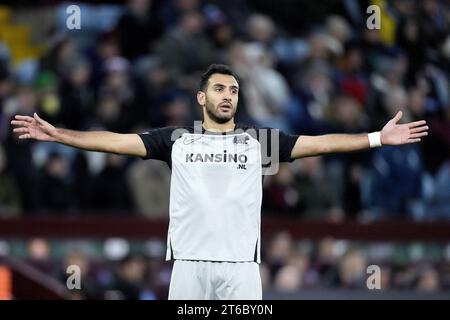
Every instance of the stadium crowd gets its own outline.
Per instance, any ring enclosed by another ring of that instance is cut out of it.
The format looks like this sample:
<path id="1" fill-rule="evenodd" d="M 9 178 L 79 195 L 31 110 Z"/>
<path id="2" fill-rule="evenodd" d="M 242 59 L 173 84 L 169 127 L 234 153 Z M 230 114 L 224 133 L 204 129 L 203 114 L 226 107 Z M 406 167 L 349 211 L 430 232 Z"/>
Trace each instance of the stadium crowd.
<path id="1" fill-rule="evenodd" d="M 142 132 L 149 128 L 170 125 L 191 125 L 202 116 L 194 98 L 200 75 L 210 63 L 228 63 L 239 76 L 242 83 L 237 118 L 238 122 L 274 127 L 297 134 L 351 133 L 377 131 L 400 109 L 404 114 L 403 122 L 426 118 L 430 127 L 429 136 L 419 144 L 375 149 L 367 152 L 303 159 L 280 167 L 278 175 L 265 177 L 263 214 L 337 221 L 345 219 L 379 219 L 396 218 L 423 221 L 450 218 L 450 10 L 447 2 L 438 0 L 358 1 L 325 1 L 322 6 L 312 2 L 281 1 L 275 8 L 270 1 L 131 0 L 126 4 L 81 5 L 81 15 L 97 10 L 94 18 L 82 20 L 82 30 L 68 30 L 65 23 L 56 21 L 41 41 L 47 47 L 43 55 L 13 64 L 11 49 L 0 39 L 0 216 L 52 214 L 64 215 L 101 214 L 167 216 L 170 172 L 163 163 L 103 154 L 83 152 L 60 145 L 18 140 L 11 132 L 9 123 L 12 115 L 36 113 L 56 126 L 80 130 L 111 130 L 117 132 Z M 373 2 L 381 8 L 382 29 L 368 29 L 366 9 Z M 52 8 L 55 16 L 66 9 L 62 4 Z M 40 21 L 30 20 L 32 29 Z"/>
<path id="2" fill-rule="evenodd" d="M 324 298 L 327 292 L 339 292 L 344 300 L 347 293 L 356 292 L 367 298 L 381 294 L 408 292 L 426 298 L 438 293 L 444 293 L 450 291 L 450 246 L 436 243 L 421 244 L 412 242 L 401 243 L 348 241 L 328 237 L 317 240 L 295 240 L 286 232 L 278 232 L 268 235 L 263 242 L 263 261 L 260 268 L 264 294 L 288 294 L 291 299 L 301 292 L 309 296 L 314 292 L 322 292 Z M 10 255 L 23 260 L 24 262 L 65 285 L 71 273 L 67 271 L 68 266 L 75 265 L 79 266 L 81 271 L 81 290 L 66 290 L 71 299 L 142 300 L 167 299 L 172 264 L 164 262 L 165 246 L 164 242 L 157 239 L 150 239 L 139 241 L 114 238 L 101 240 L 97 239 L 82 239 L 76 240 L 31 238 L 27 240 L 18 240 L 0 241 L 0 251 L 8 250 Z M 367 279 L 371 274 L 366 270 L 369 265 L 380 266 L 380 280 L 378 290 L 367 290 Z"/>

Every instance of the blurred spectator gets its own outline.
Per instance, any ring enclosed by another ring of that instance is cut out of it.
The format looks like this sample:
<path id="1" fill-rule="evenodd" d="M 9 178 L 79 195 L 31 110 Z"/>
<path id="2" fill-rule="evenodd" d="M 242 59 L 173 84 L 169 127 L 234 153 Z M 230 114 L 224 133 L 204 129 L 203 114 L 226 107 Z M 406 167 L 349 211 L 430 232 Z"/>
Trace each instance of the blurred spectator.
<path id="1" fill-rule="evenodd" d="M 130 64 L 124 57 L 112 57 L 104 61 L 104 76 L 100 85 L 98 95 L 98 102 L 96 110 L 98 123 L 94 125 L 116 132 L 129 132 L 133 123 L 134 123 L 144 115 L 143 107 L 139 108 L 135 102 L 135 91 L 132 80 L 130 76 Z"/>
<path id="2" fill-rule="evenodd" d="M 299 190 L 299 210 L 302 217 L 312 219 L 320 219 L 334 221 L 341 221 L 344 217 L 344 213 L 339 202 L 339 194 L 337 190 L 329 181 L 333 181 L 332 176 L 323 163 L 323 160 L 319 157 L 310 157 L 302 159 L 298 166 L 299 171 L 296 175 L 296 189 Z"/>
<path id="3" fill-rule="evenodd" d="M 14 94 L 12 95 L 5 101 L 4 108 L 5 113 L 10 115 L 19 113 L 29 115 L 36 111 L 37 103 L 37 97 L 35 92 L 32 87 L 26 86 L 16 86 Z"/>
<path id="4" fill-rule="evenodd" d="M 158 13 L 159 17 L 163 24 L 164 31 L 167 32 L 171 27 L 179 22 L 183 15 L 200 10 L 201 2 L 200 0 L 170 0 L 168 1 L 164 1 L 161 5 L 161 7 Z"/>
<path id="5" fill-rule="evenodd" d="M 42 272 L 53 276 L 56 270 L 52 256 L 52 248 L 51 244 L 47 239 L 39 238 L 31 238 L 27 244 L 27 256 L 25 260 L 28 264 Z"/>
<path id="6" fill-rule="evenodd" d="M 341 45 L 345 45 L 352 37 L 352 30 L 350 25 L 345 18 L 339 15 L 331 15 L 326 19 L 325 24 L 326 32 L 341 43 Z"/>
<path id="7" fill-rule="evenodd" d="M 39 181 L 36 167 L 33 162 L 32 155 L 32 150 L 33 142 L 27 141 L 19 141 L 16 135 L 12 133 L 11 127 L 8 125 L 9 131 L 5 135 L 4 146 L 6 153 L 6 160 L 8 164 L 8 168 L 14 177 L 17 183 L 22 201 L 22 207 L 25 211 L 36 210 L 38 206 L 38 191 L 35 187 Z M 3 106 L 3 112 L 8 123 L 13 114 L 17 114 L 32 115 L 36 110 L 36 96 L 33 90 L 28 87 L 21 86 L 16 87 L 12 95 L 8 97 Z"/>
<path id="8" fill-rule="evenodd" d="M 355 98 L 348 96 L 337 96 L 331 101 L 326 114 L 327 120 L 331 125 L 335 132 L 348 133 L 354 133 L 364 131 L 367 126 L 367 120 L 365 116 L 363 108 Z"/>
<path id="9" fill-rule="evenodd" d="M 84 152 L 78 151 L 74 156 L 72 160 L 72 187 L 77 197 L 74 199 L 76 208 L 82 211 L 84 211 L 92 208 L 90 201 L 91 201 L 92 175 L 89 166 L 88 160 Z"/>
<path id="10" fill-rule="evenodd" d="M 104 285 L 99 280 L 96 270 L 93 268 L 94 262 L 84 250 L 80 248 L 71 248 L 64 256 L 58 271 L 58 277 L 63 284 L 66 284 L 68 277 L 72 274 L 67 272 L 69 267 L 70 266 L 74 266 L 78 269 L 79 267 L 81 278 L 80 280 L 81 290 L 69 290 L 72 299 L 81 300 L 94 300 L 103 299 L 102 293 L 104 289 Z"/>
<path id="11" fill-rule="evenodd" d="M 267 291 L 270 290 L 271 286 L 271 278 L 270 271 L 267 265 L 263 262 L 260 265 L 260 273 L 263 291 Z"/>
<path id="12" fill-rule="evenodd" d="M 235 0 L 229 0 L 225 1 L 221 0 L 211 0 L 205 5 L 203 9 L 208 16 L 209 3 L 214 7 L 219 8 L 223 14 L 227 17 L 228 21 L 232 22 L 233 27 L 236 32 L 235 38 L 240 38 L 244 36 L 246 31 L 246 27 L 247 20 L 250 15 L 255 12 L 253 4 L 247 1 Z"/>
<path id="13" fill-rule="evenodd" d="M 439 291 L 440 287 L 440 283 L 439 274 L 435 268 L 431 267 L 425 267 L 421 269 L 420 268 L 417 276 L 415 289 L 418 291 L 429 293 Z"/>
<path id="14" fill-rule="evenodd" d="M 8 171 L 8 167 L 7 160 L 5 154 L 4 149 L 0 144 L 0 217 L 15 216 L 19 214 L 21 209 L 21 204 L 20 193 L 17 184 L 13 175 Z"/>
<path id="15" fill-rule="evenodd" d="M 368 96 L 368 80 L 367 75 L 364 69 L 364 60 L 363 53 L 359 47 L 355 45 L 348 46 L 348 48 L 342 63 L 341 70 L 343 74 L 339 74 L 338 79 L 341 92 L 346 95 L 351 96 L 364 106 L 366 104 Z"/>
<path id="16" fill-rule="evenodd" d="M 133 103 L 134 95 L 131 80 L 129 76 L 129 71 L 130 67 L 129 63 L 126 59 L 121 57 L 116 56 L 105 60 L 104 64 L 104 68 L 105 76 L 102 85 L 99 90 L 101 94 L 111 94 L 122 105 L 132 108 L 132 106 L 128 106 Z"/>
<path id="17" fill-rule="evenodd" d="M 75 58 L 64 64 L 62 82 L 59 90 L 59 94 L 61 98 L 61 103 L 63 106 L 61 117 L 62 126 L 63 125 L 68 128 L 75 129 L 81 129 L 85 118 L 92 112 L 93 102 L 94 95 L 90 86 L 89 87 L 90 69 L 90 64 L 83 58 L 79 59 Z"/>
<path id="18" fill-rule="evenodd" d="M 316 249 L 312 258 L 312 262 L 313 266 L 316 271 L 322 285 L 329 286 L 333 280 L 337 272 L 337 263 L 339 256 L 337 249 L 338 245 L 336 240 L 330 237 L 319 240 Z"/>
<path id="19" fill-rule="evenodd" d="M 6 62 L 0 61 L 0 118 L 0 141 L 4 138 L 6 134 L 6 130 L 7 126 L 4 122 L 5 110 L 6 103 L 11 97 L 14 91 L 14 83 Z"/>
<path id="20" fill-rule="evenodd" d="M 341 209 L 345 211 L 345 218 L 350 219 L 358 217 L 363 207 L 361 201 L 361 186 L 362 180 L 366 174 L 365 168 L 372 155 L 369 152 L 361 153 L 338 154 L 329 157 L 331 160 L 326 162 L 328 184 L 332 190 L 341 190 L 339 193 L 334 192 L 339 202 Z M 335 96 L 327 109 L 326 117 L 332 132 L 350 133 L 364 132 L 368 131 L 369 120 L 362 105 L 353 97 L 349 96 Z"/>
<path id="21" fill-rule="evenodd" d="M 120 101 L 113 95 L 109 93 L 104 93 L 98 97 L 95 112 L 95 116 L 90 119 L 88 126 L 93 129 L 101 130 L 105 130 L 124 133 L 128 127 L 129 123 L 128 119 L 124 113 L 125 113 L 121 107 Z"/>
<path id="22" fill-rule="evenodd" d="M 398 109 L 405 111 L 407 107 L 407 98 L 405 86 L 403 85 L 404 77 L 407 67 L 407 61 L 403 55 L 395 53 L 393 57 L 384 57 L 379 59 L 377 69 L 378 71 L 373 73 L 370 80 L 370 93 L 368 103 L 368 113 L 371 119 L 373 128 L 382 128 L 387 121 L 391 119 Z M 405 113 L 406 118 L 402 121 L 409 121 L 409 114 Z"/>
<path id="23" fill-rule="evenodd" d="M 369 29 L 364 26 L 362 26 L 360 31 L 361 37 L 358 42 L 358 44 L 361 48 L 365 58 L 366 64 L 364 67 L 368 73 L 372 73 L 379 70 L 380 63 L 387 55 L 389 51 L 387 46 L 381 41 L 380 32 L 378 29 Z"/>
<path id="24" fill-rule="evenodd" d="M 188 99 L 180 95 L 181 96 L 175 96 L 167 101 L 167 103 L 162 106 L 163 110 L 163 116 L 165 123 L 169 126 L 187 126 L 194 121 L 192 117 L 192 112 L 190 104 Z"/>
<path id="25" fill-rule="evenodd" d="M 448 35 L 448 31 L 450 28 L 450 20 L 448 17 L 448 2 L 446 5 L 445 1 L 433 0 L 427 0 L 423 1 L 417 1 L 420 25 L 423 31 L 422 35 L 425 41 L 425 46 L 430 49 L 437 49 Z"/>
<path id="26" fill-rule="evenodd" d="M 205 7 L 205 17 L 206 31 L 213 46 L 215 50 L 216 61 L 219 63 L 225 63 L 227 51 L 232 44 L 235 38 L 235 32 L 234 27 L 229 21 L 223 12 L 217 7 L 213 5 Z"/>
<path id="27" fill-rule="evenodd" d="M 410 16 L 402 16 L 397 27 L 396 43 L 406 52 L 408 58 L 409 64 L 408 72 L 406 76 L 407 80 L 410 82 L 414 81 L 414 75 L 423 68 L 426 60 L 426 52 L 427 48 L 425 44 L 426 40 L 424 34 L 423 25 L 417 16 L 408 15 Z"/>
<path id="28" fill-rule="evenodd" d="M 277 175 L 268 177 L 266 178 L 264 190 L 264 208 L 271 212 L 286 215 L 295 216 L 299 214 L 300 204 L 300 193 L 302 190 L 298 189 L 293 172 L 289 168 L 287 165 L 280 165 Z"/>
<path id="29" fill-rule="evenodd" d="M 392 267 L 388 264 L 383 264 L 381 265 L 380 266 L 380 289 L 384 291 L 392 290 L 392 280 L 393 272 Z"/>
<path id="30" fill-rule="evenodd" d="M 146 272 L 146 267 L 144 259 L 142 257 L 134 255 L 129 255 L 122 260 L 119 264 L 115 274 L 116 277 L 112 287 L 116 292 L 117 296 L 116 298 L 120 300 L 138 300 L 142 298 L 145 293 L 148 298 L 148 289 L 145 282 Z"/>
<path id="31" fill-rule="evenodd" d="M 266 50 L 270 48 L 273 40 L 276 34 L 276 27 L 273 21 L 268 16 L 260 14 L 253 14 L 247 18 L 247 32 L 249 39 L 249 43 L 255 42 L 263 45 Z"/>
<path id="32" fill-rule="evenodd" d="M 336 281 L 334 285 L 339 287 L 348 289 L 355 288 L 366 288 L 367 273 L 366 275 L 367 262 L 362 251 L 358 249 L 349 249 L 341 258 L 338 264 L 338 272 Z"/>
<path id="33" fill-rule="evenodd" d="M 93 178 L 92 198 L 91 202 L 95 210 L 99 212 L 111 214 L 130 214 L 134 209 L 129 186 L 125 178 L 125 157 L 113 154 L 108 154 L 106 158 L 106 162 L 105 166 L 99 174 Z"/>
<path id="34" fill-rule="evenodd" d="M 309 258 L 302 253 L 297 251 L 293 251 L 286 265 L 283 266 L 277 273 L 274 280 L 274 290 L 285 292 L 293 292 L 297 291 L 301 289 L 305 286 L 304 280 L 306 272 L 309 266 Z"/>
<path id="35" fill-rule="evenodd" d="M 342 208 L 340 207 L 338 189 L 329 183 L 331 177 L 320 157 L 310 157 L 298 161 L 295 165 L 291 166 L 295 171 L 290 170 L 288 166 L 281 166 L 277 175 L 273 177 L 273 182 L 266 187 L 265 192 L 265 207 L 274 211 L 304 218 L 315 219 L 324 219 L 336 221 L 344 218 Z"/>
<path id="36" fill-rule="evenodd" d="M 172 30 L 163 36 L 158 45 L 156 53 L 161 62 L 161 66 L 168 72 L 170 79 L 176 83 L 179 87 L 192 93 L 197 89 L 198 83 L 198 74 L 204 70 L 208 65 L 214 61 L 214 54 L 212 46 L 204 32 L 204 21 L 200 12 L 192 11 L 183 15 Z"/>
<path id="37" fill-rule="evenodd" d="M 121 56 L 122 55 L 118 41 L 118 39 L 113 31 L 101 33 L 98 37 L 95 46 L 89 54 L 92 68 L 91 73 L 91 79 L 92 84 L 97 92 L 101 83 L 102 77 L 105 70 L 105 62 L 112 58 Z"/>
<path id="38" fill-rule="evenodd" d="M 121 53 L 128 59 L 133 60 L 152 52 L 156 41 L 162 35 L 162 29 L 155 12 L 154 7 L 154 0 L 129 0 L 128 3 L 126 12 L 120 18 L 117 24 L 117 32 Z"/>
<path id="39" fill-rule="evenodd" d="M 158 216 L 167 217 L 169 210 L 170 170 L 166 164 L 160 161 L 145 162 L 139 161 L 135 161 L 130 167 L 127 173 L 127 181 L 130 186 L 135 206 L 140 214 L 150 217 L 154 217 Z"/>
<path id="40" fill-rule="evenodd" d="M 430 129 L 429 136 L 423 142 L 424 165 L 429 173 L 433 175 L 441 168 L 442 164 L 450 159 L 450 106 L 438 113 L 430 119 L 429 124 Z M 439 149 L 439 153 L 435 151 Z"/>
<path id="41" fill-rule="evenodd" d="M 274 69 L 274 62 L 272 58 L 265 48 L 257 43 L 243 44 L 239 43 L 235 43 L 230 49 L 229 59 L 232 66 L 243 83 L 242 97 L 245 101 L 246 110 L 253 120 L 258 124 L 262 126 L 276 127 L 289 132 L 289 126 L 285 117 L 290 99 L 290 91 L 287 82 L 279 72 Z"/>
<path id="42" fill-rule="evenodd" d="M 157 59 L 149 59 L 142 67 L 140 72 L 137 76 L 136 83 L 136 107 L 142 116 L 138 124 L 144 127 L 158 127 L 165 126 L 164 110 L 163 105 L 175 96 L 181 94 L 180 90 L 172 84 L 167 71 L 162 67 Z M 192 118 L 200 114 L 200 110 L 196 115 L 193 111 Z"/>
<path id="43" fill-rule="evenodd" d="M 417 121 L 426 118 L 426 105 L 427 101 L 426 92 L 419 88 L 415 87 L 411 87 L 408 91 L 408 100 L 407 104 L 410 114 L 412 121 Z"/>
<path id="44" fill-rule="evenodd" d="M 56 212 L 59 214 L 69 213 L 73 209 L 74 201 L 74 197 L 72 187 L 69 180 L 69 169 L 70 164 L 68 159 L 64 155 L 56 153 L 51 153 L 48 157 L 48 159 L 44 166 L 40 180 L 39 190 L 40 208 L 42 212 Z"/>
<path id="45" fill-rule="evenodd" d="M 79 54 L 78 49 L 73 39 L 63 33 L 56 32 L 49 37 L 49 42 L 50 46 L 49 50 L 46 55 L 43 56 L 40 61 L 40 71 L 48 71 L 52 72 L 60 77 L 64 76 L 64 70 L 66 65 L 71 61 L 75 59 L 79 58 Z"/>
<path id="46" fill-rule="evenodd" d="M 275 234 L 274 234 L 267 247 L 264 251 L 265 255 L 264 259 L 267 266 L 271 278 L 273 278 L 284 265 L 288 262 L 293 246 L 293 240 L 291 235 L 287 232 L 280 232 Z"/>
<path id="47" fill-rule="evenodd" d="M 420 217 L 424 220 L 429 220 L 433 221 L 442 220 L 450 220 L 450 162 L 445 162 L 441 167 L 434 177 L 430 177 L 429 186 L 431 190 L 427 190 L 428 192 L 424 198 L 424 214 Z"/>
<path id="48" fill-rule="evenodd" d="M 427 64 L 423 73 L 421 73 L 416 82 L 418 87 L 422 90 L 427 93 L 427 98 L 426 111 L 432 114 L 438 114 L 450 104 L 450 83 L 448 75 L 443 72 L 444 68 L 440 69 L 435 65 L 431 64 Z M 450 61 L 448 57 L 447 60 L 443 59 L 438 63 L 444 67 L 446 62 Z"/>
<path id="49" fill-rule="evenodd" d="M 296 74 L 294 80 L 294 88 L 296 96 L 301 102 L 300 108 L 291 118 L 291 123 L 295 132 L 312 135 L 327 133 L 329 129 L 327 124 L 324 118 L 326 109 L 334 93 L 335 88 L 331 78 L 332 72 L 329 65 L 323 61 L 318 61 L 317 63 L 307 62 L 304 65 Z"/>
<path id="50" fill-rule="evenodd" d="M 368 175 L 364 177 L 363 186 L 363 205 L 369 209 L 367 218 L 412 219 L 418 207 L 420 199 L 422 195 L 421 180 L 422 165 L 420 156 L 416 147 L 408 145 L 403 148 L 395 149 L 388 147 L 378 150 L 374 153 L 373 166 Z"/>
<path id="51" fill-rule="evenodd" d="M 341 179 L 343 184 L 342 191 L 342 200 L 341 200 L 345 214 L 347 219 L 354 219 L 360 217 L 362 214 L 363 207 L 362 200 L 362 183 L 363 179 L 367 173 L 361 163 L 363 161 L 357 158 L 351 158 L 344 164 L 343 170 L 346 172 L 340 174 Z"/>

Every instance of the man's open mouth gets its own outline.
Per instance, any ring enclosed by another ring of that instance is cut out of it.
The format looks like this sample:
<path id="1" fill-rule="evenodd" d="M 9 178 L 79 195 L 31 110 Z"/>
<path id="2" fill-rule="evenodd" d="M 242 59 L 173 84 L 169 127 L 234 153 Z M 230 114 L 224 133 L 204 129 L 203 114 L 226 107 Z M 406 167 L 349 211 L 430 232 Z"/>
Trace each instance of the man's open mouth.
<path id="1" fill-rule="evenodd" d="M 233 105 L 227 103 L 219 105 L 219 109 L 222 111 L 226 111 L 224 112 L 230 111 L 232 110 L 232 106 Z"/>

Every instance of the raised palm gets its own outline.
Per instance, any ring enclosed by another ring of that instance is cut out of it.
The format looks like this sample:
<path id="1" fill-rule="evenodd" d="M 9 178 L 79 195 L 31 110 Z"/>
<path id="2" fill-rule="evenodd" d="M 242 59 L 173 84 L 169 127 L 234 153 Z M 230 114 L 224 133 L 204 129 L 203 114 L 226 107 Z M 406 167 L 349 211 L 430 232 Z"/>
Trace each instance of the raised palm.
<path id="1" fill-rule="evenodd" d="M 12 131 L 19 134 L 19 139 L 33 139 L 41 141 L 55 141 L 56 128 L 52 125 L 39 117 L 35 112 L 34 117 L 18 115 L 15 116 L 15 120 L 10 121 L 13 126 L 18 126 Z"/>
<path id="2" fill-rule="evenodd" d="M 402 118 L 402 113 L 403 112 L 399 111 L 394 118 L 389 121 L 383 128 L 381 131 L 381 141 L 383 145 L 399 145 L 420 142 L 422 137 L 426 136 L 429 128 L 426 125 L 426 121 L 422 120 L 414 122 L 403 124 L 398 124 L 398 121 Z"/>

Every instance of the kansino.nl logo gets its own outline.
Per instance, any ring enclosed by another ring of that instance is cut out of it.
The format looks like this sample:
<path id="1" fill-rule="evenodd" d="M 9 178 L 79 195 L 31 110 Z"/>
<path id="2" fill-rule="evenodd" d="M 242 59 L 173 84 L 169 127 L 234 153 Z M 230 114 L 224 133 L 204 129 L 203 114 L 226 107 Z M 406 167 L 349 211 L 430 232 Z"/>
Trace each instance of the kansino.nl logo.
<path id="1" fill-rule="evenodd" d="M 279 130 L 275 129 L 261 128 L 251 128 L 245 129 L 239 128 L 229 133 L 233 138 L 233 144 L 235 148 L 244 147 L 248 147 L 250 139 L 253 138 L 259 142 L 260 146 L 260 151 L 262 171 L 262 175 L 274 175 L 278 173 L 279 165 L 279 153 L 280 147 Z M 186 162 L 235 162 L 242 165 L 239 169 L 247 168 L 243 165 L 248 162 L 249 156 L 244 153 L 237 153 L 226 151 L 220 153 L 208 154 L 199 154 L 196 152 L 186 154 Z M 173 131 L 171 135 L 171 141 L 175 141 L 181 138 L 184 145 L 190 145 L 194 147 L 194 143 L 201 140 L 202 134 L 202 121 L 194 121 L 194 137 L 190 131 L 184 128 L 179 128 Z M 183 134 L 190 135 L 183 139 Z"/>

